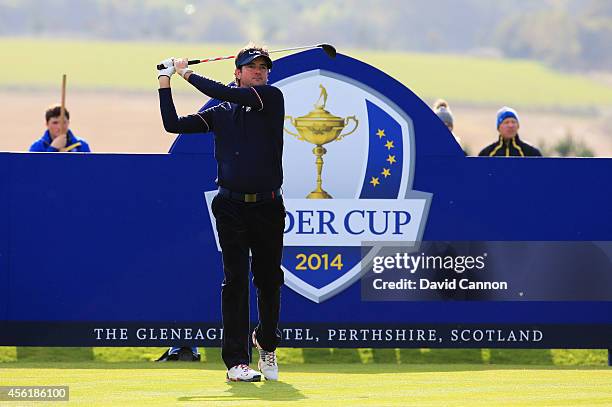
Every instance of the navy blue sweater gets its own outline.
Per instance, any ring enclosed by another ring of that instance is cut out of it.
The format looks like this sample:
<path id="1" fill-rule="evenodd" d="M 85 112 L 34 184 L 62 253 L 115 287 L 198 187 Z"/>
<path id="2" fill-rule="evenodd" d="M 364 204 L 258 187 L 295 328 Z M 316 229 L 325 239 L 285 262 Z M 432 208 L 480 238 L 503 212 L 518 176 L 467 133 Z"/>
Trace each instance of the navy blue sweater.
<path id="1" fill-rule="evenodd" d="M 207 96 L 223 101 L 221 104 L 198 113 L 178 118 L 173 101 L 170 88 L 159 89 L 160 107 L 164 128 L 171 133 L 191 133 L 214 132 L 215 142 L 215 157 L 217 161 L 217 184 L 233 191 L 245 193 L 267 192 L 281 187 L 283 179 L 282 163 L 284 108 L 284 99 L 282 93 L 278 88 L 268 85 L 245 88 L 229 87 L 192 73 L 189 78 L 189 82 Z"/>

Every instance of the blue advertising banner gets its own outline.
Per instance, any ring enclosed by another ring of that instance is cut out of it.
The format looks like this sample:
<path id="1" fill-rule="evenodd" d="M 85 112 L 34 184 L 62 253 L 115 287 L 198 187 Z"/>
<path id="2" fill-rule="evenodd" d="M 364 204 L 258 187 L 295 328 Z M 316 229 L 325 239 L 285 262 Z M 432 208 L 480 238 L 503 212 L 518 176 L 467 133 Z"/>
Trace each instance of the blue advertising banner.
<path id="1" fill-rule="evenodd" d="M 612 173 L 612 159 L 492 158 L 466 157 L 450 133 L 425 103 L 399 82 L 371 66 L 341 54 L 332 60 L 317 49 L 276 60 L 270 79 L 285 95 L 284 197 L 287 210 L 283 270 L 285 274 L 281 314 L 282 346 L 311 347 L 532 347 L 612 348 L 612 192 L 606 175 Z M 0 153 L 0 345 L 63 346 L 142 346 L 185 345 L 218 346 L 223 333 L 220 324 L 221 257 L 210 205 L 215 193 L 214 134 L 179 135 L 169 154 Z M 251 296 L 251 320 L 256 324 L 256 302 Z"/>

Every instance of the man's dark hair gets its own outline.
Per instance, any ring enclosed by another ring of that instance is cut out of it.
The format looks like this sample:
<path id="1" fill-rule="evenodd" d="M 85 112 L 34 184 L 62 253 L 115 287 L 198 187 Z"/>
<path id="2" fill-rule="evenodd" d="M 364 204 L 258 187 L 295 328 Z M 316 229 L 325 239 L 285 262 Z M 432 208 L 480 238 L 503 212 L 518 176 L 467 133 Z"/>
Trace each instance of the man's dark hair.
<path id="1" fill-rule="evenodd" d="M 48 123 L 51 118 L 59 117 L 61 114 L 61 106 L 59 105 L 52 105 L 46 110 L 45 115 L 46 123 L 47 121 Z M 65 109 L 65 115 L 66 119 L 70 120 L 70 116 L 69 113 L 67 109 Z"/>

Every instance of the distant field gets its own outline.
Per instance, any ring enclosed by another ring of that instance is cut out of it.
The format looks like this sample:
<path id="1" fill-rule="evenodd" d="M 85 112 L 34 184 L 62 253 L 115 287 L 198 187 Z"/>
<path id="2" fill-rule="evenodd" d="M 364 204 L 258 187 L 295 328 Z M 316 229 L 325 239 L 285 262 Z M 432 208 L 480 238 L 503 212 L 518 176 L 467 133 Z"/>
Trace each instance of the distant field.
<path id="1" fill-rule="evenodd" d="M 352 56 L 377 67 L 399 80 L 424 99 L 443 97 L 454 103 L 462 102 L 478 104 L 505 104 L 523 107 L 566 107 L 587 108 L 599 106 L 612 106 L 612 88 L 578 75 L 561 74 L 532 61 L 503 60 L 445 55 L 358 51 L 339 48 L 339 52 Z M 82 41 L 2 38 L 0 42 L 4 60 L 9 62 L 10 70 L 0 77 L 0 88 L 57 88 L 62 73 L 68 73 L 70 88 L 103 89 L 129 91 L 156 90 L 155 64 L 167 56 L 185 56 L 193 58 L 233 54 L 239 45 L 192 44 Z M 232 61 L 222 61 L 198 66 L 195 70 L 224 82 L 231 80 Z M 181 89 L 187 88 L 182 81 L 176 81 Z"/>

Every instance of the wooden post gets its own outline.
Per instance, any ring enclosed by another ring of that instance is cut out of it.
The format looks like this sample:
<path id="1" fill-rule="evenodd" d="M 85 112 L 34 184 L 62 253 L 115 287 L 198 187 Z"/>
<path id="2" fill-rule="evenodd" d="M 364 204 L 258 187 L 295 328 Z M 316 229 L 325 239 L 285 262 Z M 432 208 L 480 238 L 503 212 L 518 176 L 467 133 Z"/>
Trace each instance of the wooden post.
<path id="1" fill-rule="evenodd" d="M 65 108 L 66 86 L 66 74 L 62 75 L 61 99 L 60 121 L 60 125 L 62 130 L 62 134 L 67 134 L 67 130 L 68 130 L 67 126 L 65 126 Z M 66 147 L 68 144 L 68 138 L 66 141 Z"/>

